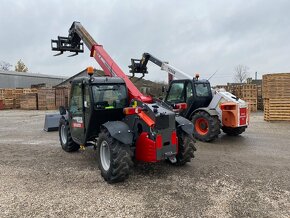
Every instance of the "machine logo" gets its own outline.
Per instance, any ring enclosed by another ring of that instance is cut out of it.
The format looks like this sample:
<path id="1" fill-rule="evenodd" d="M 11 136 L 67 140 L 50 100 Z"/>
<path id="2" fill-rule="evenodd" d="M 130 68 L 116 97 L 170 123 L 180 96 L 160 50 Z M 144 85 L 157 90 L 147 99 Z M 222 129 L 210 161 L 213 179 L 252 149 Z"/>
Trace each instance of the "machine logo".
<path id="1" fill-rule="evenodd" d="M 82 117 L 74 117 L 72 121 L 72 128 L 84 128 L 83 120 Z"/>
<path id="2" fill-rule="evenodd" d="M 168 71 L 175 75 L 176 74 L 175 70 L 174 70 L 170 68 L 168 68 Z"/>

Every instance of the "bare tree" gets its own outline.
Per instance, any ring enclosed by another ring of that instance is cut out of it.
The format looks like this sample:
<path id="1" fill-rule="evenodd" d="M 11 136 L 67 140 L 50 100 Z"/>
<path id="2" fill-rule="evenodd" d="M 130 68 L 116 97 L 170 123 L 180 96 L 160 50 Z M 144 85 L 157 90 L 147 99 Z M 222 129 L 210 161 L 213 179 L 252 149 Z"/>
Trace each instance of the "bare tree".
<path id="1" fill-rule="evenodd" d="M 234 78 L 235 82 L 241 83 L 245 83 L 248 76 L 249 71 L 249 67 L 244 65 L 237 65 L 234 69 Z"/>
<path id="2" fill-rule="evenodd" d="M 18 72 L 27 72 L 28 70 L 28 69 L 22 60 L 21 59 L 16 63 L 15 67 L 15 71 Z"/>
<path id="3" fill-rule="evenodd" d="M 10 68 L 13 66 L 9 63 L 4 61 L 0 61 L 0 70 L 6 71 L 10 71 Z"/>

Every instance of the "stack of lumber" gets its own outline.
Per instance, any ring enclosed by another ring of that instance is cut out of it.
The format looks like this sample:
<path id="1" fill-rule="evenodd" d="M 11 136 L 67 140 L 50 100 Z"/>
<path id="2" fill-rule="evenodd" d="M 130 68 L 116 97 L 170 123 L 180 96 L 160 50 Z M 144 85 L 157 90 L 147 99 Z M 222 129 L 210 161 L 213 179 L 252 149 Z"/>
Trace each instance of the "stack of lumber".
<path id="1" fill-rule="evenodd" d="M 255 112 L 257 111 L 257 86 L 254 84 L 243 84 L 238 87 L 238 94 L 237 96 L 242 99 L 248 103 L 248 108 L 249 106 L 250 111 Z"/>
<path id="2" fill-rule="evenodd" d="M 21 109 L 30 110 L 37 110 L 37 94 L 35 93 L 29 93 L 21 95 L 20 100 L 20 107 Z"/>
<path id="3" fill-rule="evenodd" d="M 53 88 L 40 88 L 42 89 L 38 89 L 37 94 L 38 110 L 54 110 L 55 108 L 55 89 Z"/>
<path id="4" fill-rule="evenodd" d="M 264 110 L 263 100 L 262 91 L 262 85 L 257 85 L 257 109 L 260 110 Z"/>
<path id="5" fill-rule="evenodd" d="M 23 89 L 19 88 L 15 89 L 13 89 L 13 95 L 14 103 L 14 107 L 12 108 L 20 108 L 20 98 L 23 94 Z"/>
<path id="6" fill-rule="evenodd" d="M 6 110 L 7 109 L 16 109 L 20 108 L 20 100 L 23 95 L 23 94 L 32 93 L 36 93 L 37 91 L 36 89 L 24 88 L 18 88 L 14 89 L 2 89 L 3 91 L 3 97 Z"/>
<path id="7" fill-rule="evenodd" d="M 37 93 L 37 89 L 35 88 L 23 88 L 23 94 L 36 93 Z"/>
<path id="8" fill-rule="evenodd" d="M 17 88 L 13 89 L 9 88 L 0 89 L 0 91 L 1 109 L 19 109 L 17 108 L 35 110 L 37 109 L 42 110 L 54 110 L 55 108 L 55 89 L 51 88 L 43 88 L 39 89 L 33 88 Z"/>
<path id="9" fill-rule="evenodd" d="M 235 84 L 236 85 L 228 85 L 228 88 L 226 90 L 236 96 L 240 98 L 239 94 L 240 96 L 240 90 L 239 92 L 240 83 L 239 85 Z"/>
<path id="10" fill-rule="evenodd" d="M 15 88 L 17 89 L 12 89 L 13 99 L 14 103 L 13 108 L 16 109 L 20 108 L 20 98 L 21 98 L 23 94 L 32 93 L 36 93 L 37 91 L 36 89 L 24 88 Z"/>
<path id="11" fill-rule="evenodd" d="M 0 98 L 2 101 L 4 105 L 4 109 L 12 109 L 14 106 L 13 91 L 13 89 L 1 89 L 0 92 Z"/>
<path id="12" fill-rule="evenodd" d="M 290 73 L 279 73 L 277 74 L 271 74 L 263 75 L 263 88 L 264 108 L 264 121 L 290 121 Z"/>
<path id="13" fill-rule="evenodd" d="M 22 90 L 22 94 L 18 96 L 17 95 L 16 102 L 19 101 L 19 104 L 21 109 L 30 110 L 36 110 L 37 108 L 37 89 L 33 88 L 23 88 Z M 25 102 L 27 102 L 27 105 L 25 105 Z"/>
<path id="14" fill-rule="evenodd" d="M 61 106 L 68 107 L 69 91 L 69 87 L 58 87 L 55 89 L 56 103 L 56 108 L 59 108 Z"/>

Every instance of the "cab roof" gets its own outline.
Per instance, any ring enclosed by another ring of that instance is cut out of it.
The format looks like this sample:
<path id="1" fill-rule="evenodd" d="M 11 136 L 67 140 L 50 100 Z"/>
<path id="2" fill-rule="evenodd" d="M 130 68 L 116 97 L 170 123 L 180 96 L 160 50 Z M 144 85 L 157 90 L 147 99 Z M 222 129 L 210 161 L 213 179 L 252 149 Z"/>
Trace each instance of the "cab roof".
<path id="1" fill-rule="evenodd" d="M 91 80 L 91 84 L 125 84 L 124 80 L 122 78 L 116 77 L 92 77 L 93 80 Z M 71 82 L 73 83 L 82 82 L 89 83 L 90 78 L 88 77 L 79 77 L 75 79 Z"/>

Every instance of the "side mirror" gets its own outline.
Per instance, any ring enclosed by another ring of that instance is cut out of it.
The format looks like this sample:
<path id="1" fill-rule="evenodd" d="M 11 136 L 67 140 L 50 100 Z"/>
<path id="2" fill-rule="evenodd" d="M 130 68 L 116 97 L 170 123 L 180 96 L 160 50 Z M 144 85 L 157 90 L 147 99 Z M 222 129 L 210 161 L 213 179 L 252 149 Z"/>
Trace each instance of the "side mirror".
<path id="1" fill-rule="evenodd" d="M 66 110 L 64 106 L 60 106 L 59 109 L 60 115 L 65 115 L 66 114 Z"/>

